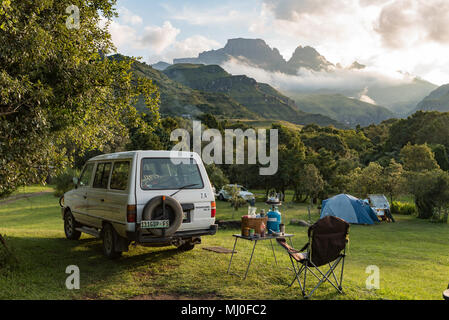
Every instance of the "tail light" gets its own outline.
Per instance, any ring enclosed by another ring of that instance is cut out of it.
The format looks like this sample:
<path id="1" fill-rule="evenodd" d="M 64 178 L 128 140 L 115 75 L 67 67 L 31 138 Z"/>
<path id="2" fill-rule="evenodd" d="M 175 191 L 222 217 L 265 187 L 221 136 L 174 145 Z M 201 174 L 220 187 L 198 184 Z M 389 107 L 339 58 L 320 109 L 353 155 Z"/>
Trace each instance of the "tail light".
<path id="1" fill-rule="evenodd" d="M 136 214 L 137 210 L 136 209 L 136 205 L 128 205 L 127 208 L 127 222 L 130 223 L 135 223 L 136 221 Z"/>
<path id="2" fill-rule="evenodd" d="M 216 203 L 217 202 L 213 201 L 211 203 L 211 218 L 215 218 L 216 212 Z"/>

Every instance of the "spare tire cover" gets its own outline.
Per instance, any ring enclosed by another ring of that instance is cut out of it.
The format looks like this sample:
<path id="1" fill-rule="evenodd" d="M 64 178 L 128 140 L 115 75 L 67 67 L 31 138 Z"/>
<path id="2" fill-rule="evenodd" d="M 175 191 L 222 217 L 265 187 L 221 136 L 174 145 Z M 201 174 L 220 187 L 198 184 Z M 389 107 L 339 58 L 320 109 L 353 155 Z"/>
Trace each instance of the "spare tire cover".
<path id="1" fill-rule="evenodd" d="M 169 196 L 165 196 L 165 218 L 163 215 L 163 203 L 162 196 L 160 196 L 152 199 L 145 205 L 142 216 L 142 220 L 169 220 L 169 227 L 162 229 L 148 229 L 151 234 L 158 236 L 169 236 L 173 234 L 178 230 L 181 225 L 183 218 L 183 210 L 180 203 L 175 199 Z"/>

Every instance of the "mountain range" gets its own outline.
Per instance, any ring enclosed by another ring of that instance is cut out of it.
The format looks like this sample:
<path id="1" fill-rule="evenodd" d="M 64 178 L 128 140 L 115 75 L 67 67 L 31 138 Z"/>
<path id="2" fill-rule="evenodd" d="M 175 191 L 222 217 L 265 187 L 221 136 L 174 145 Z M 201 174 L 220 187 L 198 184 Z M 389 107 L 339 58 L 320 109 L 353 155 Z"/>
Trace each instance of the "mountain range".
<path id="1" fill-rule="evenodd" d="M 232 76 L 218 66 L 210 66 L 186 64 L 182 64 L 171 66 L 162 72 L 142 62 L 134 61 L 132 65 L 131 72 L 137 77 L 145 77 L 150 79 L 158 86 L 160 93 L 160 112 L 162 116 L 179 116 L 187 118 L 194 118 L 205 113 L 213 114 L 219 118 L 234 119 L 269 120 L 281 120 L 290 122 L 294 124 L 303 125 L 314 123 L 323 126 L 331 125 L 340 128 L 346 128 L 344 124 L 323 115 L 303 112 L 295 105 L 294 101 L 279 92 L 267 84 L 259 83 L 253 79 L 245 76 Z M 138 110 L 145 111 L 144 102 L 140 101 L 136 106 Z M 121 55 L 113 55 L 112 59 L 129 59 Z"/>
<path id="2" fill-rule="evenodd" d="M 366 101 L 382 107 L 366 115 L 366 119 L 362 119 L 362 123 L 374 123 L 386 116 L 393 116 L 384 110 L 385 108 L 392 112 L 395 117 L 404 117 L 414 110 L 419 102 L 438 86 L 422 79 L 401 73 L 397 73 L 398 79 L 402 76 L 407 80 L 392 82 L 370 74 L 365 84 L 355 88 L 350 86 L 345 87 L 345 79 L 339 81 L 339 87 L 335 88 L 324 83 L 320 86 L 309 87 L 305 84 L 291 85 L 285 87 L 281 84 L 268 83 L 275 86 L 278 91 L 294 99 L 301 110 L 309 112 L 319 113 L 340 121 L 341 117 L 336 117 L 335 113 L 350 114 L 352 109 L 345 106 L 358 104 L 357 100 L 364 98 L 365 103 L 361 103 L 361 109 L 367 109 Z M 285 60 L 277 48 L 271 48 L 263 39 L 248 39 L 238 38 L 229 40 L 223 48 L 202 52 L 196 57 L 174 59 L 173 64 L 194 64 L 219 65 L 226 68 L 226 62 L 233 61 L 271 73 L 277 73 L 289 75 L 301 78 L 302 76 L 299 70 L 306 70 L 313 75 L 324 76 L 329 78 L 336 77 L 342 72 L 351 71 L 355 77 L 363 75 L 367 66 L 355 61 L 350 66 L 343 68 L 340 63 L 334 64 L 329 61 L 315 49 L 309 46 L 298 46 L 289 60 Z M 317 95 L 316 100 L 324 101 L 331 95 L 338 99 L 332 104 L 326 103 L 321 104 L 319 108 L 313 109 L 309 106 L 302 107 L 304 103 L 304 94 L 308 94 L 307 101 L 311 99 L 311 95 Z M 165 63 L 159 63 L 153 66 L 163 71 L 171 65 Z M 344 100 L 342 96 L 352 100 L 350 104 L 348 99 L 343 103 L 337 101 Z M 355 125 L 351 117 L 349 121 L 351 127 Z M 357 77 L 353 82 L 358 83 Z M 371 117 L 373 113 L 379 115 Z"/>

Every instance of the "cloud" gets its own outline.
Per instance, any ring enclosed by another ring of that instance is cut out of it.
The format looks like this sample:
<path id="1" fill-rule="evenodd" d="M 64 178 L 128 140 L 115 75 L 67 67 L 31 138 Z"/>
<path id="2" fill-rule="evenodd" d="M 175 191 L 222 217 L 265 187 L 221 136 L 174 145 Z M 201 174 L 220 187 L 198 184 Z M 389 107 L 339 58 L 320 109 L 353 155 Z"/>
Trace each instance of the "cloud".
<path id="1" fill-rule="evenodd" d="M 143 19 L 140 16 L 133 13 L 128 9 L 127 8 L 123 6 L 117 9 L 120 18 L 125 24 L 138 25 L 143 23 Z"/>
<path id="2" fill-rule="evenodd" d="M 165 21 L 162 27 L 156 26 L 148 26 L 144 28 L 144 33 L 140 41 L 140 44 L 145 47 L 151 47 L 154 52 L 158 54 L 160 53 L 175 42 L 177 36 L 180 32 L 180 30 L 172 26 L 172 25 L 169 21 Z"/>
<path id="3" fill-rule="evenodd" d="M 130 51 L 130 49 L 141 50 L 149 50 L 158 55 L 175 42 L 177 36 L 181 31 L 173 26 L 169 21 L 165 21 L 162 26 L 146 26 L 140 34 L 134 27 L 111 20 L 108 25 L 106 20 L 103 19 L 100 23 L 101 26 L 107 26 L 112 38 L 112 40 L 119 52 L 124 53 Z"/>
<path id="4" fill-rule="evenodd" d="M 345 0 L 341 1 L 329 0 L 265 0 L 264 3 L 273 11 L 276 18 L 281 20 L 298 21 L 306 15 L 321 15 L 329 13 L 342 12 L 340 11 L 345 10 L 355 1 L 349 1 Z"/>
<path id="5" fill-rule="evenodd" d="M 397 0 L 384 6 L 380 14 L 374 30 L 380 34 L 384 45 L 390 48 L 399 48 L 408 47 L 428 41 L 444 44 L 449 44 L 449 2 L 446 0 Z"/>
<path id="6" fill-rule="evenodd" d="M 210 39 L 201 35 L 195 35 L 180 41 L 174 42 L 171 46 L 161 53 L 154 55 L 150 55 L 150 63 L 154 63 L 161 60 L 172 63 L 173 59 L 176 58 L 193 57 L 198 56 L 199 53 L 220 47 L 220 43 L 212 39 Z"/>
<path id="7" fill-rule="evenodd" d="M 289 75 L 278 72 L 271 72 L 248 65 L 237 59 L 232 59 L 223 64 L 223 68 L 230 73 L 236 75 L 246 75 L 255 79 L 259 82 L 267 83 L 278 89 L 283 91 L 302 92 L 311 92 L 321 90 L 340 92 L 358 92 L 361 94 L 356 98 L 363 98 L 366 102 L 370 99 L 366 94 L 366 88 L 378 85 L 382 86 L 395 85 L 412 82 L 413 77 L 407 74 L 403 74 L 396 72 L 389 73 L 372 67 L 368 67 L 362 70 L 336 69 L 331 72 L 316 72 L 305 69 L 299 69 L 297 75 Z"/>
<path id="8" fill-rule="evenodd" d="M 248 20 L 253 12 L 250 13 L 235 9 L 235 6 L 223 6 L 212 8 L 210 5 L 207 9 L 201 8 L 184 6 L 183 8 L 173 7 L 165 3 L 163 6 L 170 14 L 172 19 L 182 21 L 192 25 L 202 26 L 219 25 L 233 25 L 237 24 L 248 23 Z"/>
<path id="9" fill-rule="evenodd" d="M 109 24 L 108 29 L 111 35 L 112 40 L 114 44 L 118 49 L 129 46 L 133 46 L 138 42 L 138 38 L 136 30 L 130 26 L 121 24 L 115 21 L 110 21 Z M 99 23 L 106 25 L 106 20 Z"/>

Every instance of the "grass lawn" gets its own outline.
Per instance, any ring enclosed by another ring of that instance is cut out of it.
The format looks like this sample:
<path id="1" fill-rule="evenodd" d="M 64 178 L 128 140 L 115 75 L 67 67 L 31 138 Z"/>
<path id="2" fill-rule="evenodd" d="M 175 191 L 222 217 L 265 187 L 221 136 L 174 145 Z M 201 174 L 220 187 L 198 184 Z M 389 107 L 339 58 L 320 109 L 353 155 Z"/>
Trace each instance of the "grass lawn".
<path id="1" fill-rule="evenodd" d="M 101 241 L 85 234 L 79 241 L 65 240 L 58 199 L 49 193 L 5 203 L 0 202 L 0 233 L 5 236 L 20 262 L 10 269 L 0 265 L 0 299 L 127 299 L 131 298 L 254 299 L 302 299 L 297 284 L 287 289 L 293 275 L 283 267 L 289 266 L 288 257 L 277 247 L 277 251 L 280 267 L 275 267 L 269 243 L 260 242 L 248 278 L 244 281 L 226 273 L 230 255 L 215 253 L 200 249 L 207 246 L 220 246 L 232 248 L 233 242 L 232 234 L 238 230 L 221 230 L 214 236 L 203 237 L 203 243 L 190 252 L 179 252 L 173 247 L 160 248 L 132 247 L 120 260 L 110 261 L 102 256 Z M 439 299 L 449 280 L 449 225 L 435 224 L 407 216 L 395 216 L 397 223 L 383 224 L 372 226 L 351 225 L 349 252 L 345 265 L 344 295 L 339 295 L 328 283 L 317 290 L 314 299 Z M 292 242 L 297 248 L 306 243 L 306 228 L 287 225 L 291 218 L 307 219 L 307 209 L 306 205 L 286 204 L 281 209 L 287 232 L 296 234 Z M 238 244 L 232 271 L 243 273 L 250 253 L 251 243 L 242 240 Z M 81 289 L 70 291 L 65 286 L 67 265 L 78 265 L 81 273 Z M 368 265 L 377 265 L 380 270 L 380 290 L 367 290 L 365 283 L 368 275 L 365 271 Z M 217 219 L 228 219 L 232 218 L 232 210 L 227 203 L 217 202 Z M 236 218 L 247 212 L 245 207 L 235 214 Z M 315 208 L 312 212 L 313 221 L 319 217 Z M 32 192 L 42 192 L 41 188 L 35 187 Z M 258 207 L 268 209 L 263 203 L 258 203 Z"/>

